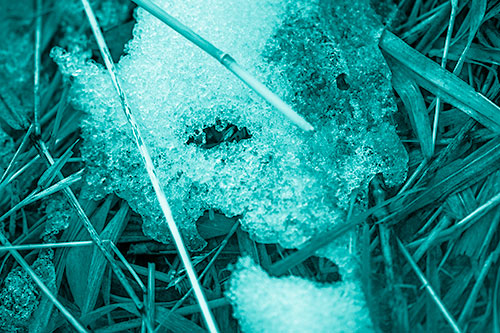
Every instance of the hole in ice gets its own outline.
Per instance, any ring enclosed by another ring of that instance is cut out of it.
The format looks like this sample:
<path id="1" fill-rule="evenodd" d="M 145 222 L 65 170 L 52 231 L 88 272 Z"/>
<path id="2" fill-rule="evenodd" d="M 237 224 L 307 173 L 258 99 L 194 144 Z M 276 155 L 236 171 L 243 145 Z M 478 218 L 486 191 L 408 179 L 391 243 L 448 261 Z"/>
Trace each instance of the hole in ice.
<path id="1" fill-rule="evenodd" d="M 346 81 L 347 75 L 344 73 L 340 74 L 339 74 L 336 79 L 336 82 L 338 89 L 343 90 L 347 90 L 351 87 L 350 86 Z"/>
<path id="2" fill-rule="evenodd" d="M 217 120 L 217 124 L 203 128 L 202 130 L 197 130 L 193 135 L 188 138 L 187 144 L 195 144 L 205 149 L 209 149 L 217 146 L 225 142 L 238 142 L 242 140 L 251 138 L 251 135 L 249 131 L 246 127 L 238 128 L 236 125 L 228 123 L 225 127 L 222 127 L 222 123 Z"/>

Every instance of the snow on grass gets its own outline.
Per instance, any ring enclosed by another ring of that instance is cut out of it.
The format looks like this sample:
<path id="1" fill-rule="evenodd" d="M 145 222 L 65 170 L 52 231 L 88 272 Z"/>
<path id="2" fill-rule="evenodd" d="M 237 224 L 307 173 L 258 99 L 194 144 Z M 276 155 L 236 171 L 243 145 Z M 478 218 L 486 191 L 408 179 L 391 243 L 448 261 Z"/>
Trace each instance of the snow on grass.
<path id="1" fill-rule="evenodd" d="M 139 8 L 134 34 L 117 66 L 121 81 L 150 151 L 173 213 L 191 249 L 200 249 L 205 243 L 196 230 L 196 221 L 208 209 L 216 210 L 229 217 L 242 216 L 241 225 L 257 241 L 278 243 L 287 248 L 298 247 L 313 236 L 343 221 L 354 195 L 358 206 L 365 207 L 368 185 L 373 176 L 380 173 L 389 186 L 400 184 L 405 178 L 408 157 L 389 119 L 396 108 L 393 98 L 389 71 L 376 45 L 381 26 L 367 2 L 253 1 L 158 1 L 169 13 L 231 55 L 289 103 L 315 127 L 314 133 L 304 133 L 262 101 L 214 60 L 146 12 Z M 142 216 L 144 233 L 158 241 L 169 242 L 169 233 L 130 135 L 130 130 L 107 74 L 101 66 L 78 55 L 55 49 L 52 55 L 65 73 L 73 79 L 72 95 L 76 105 L 89 114 L 83 125 L 82 155 L 87 165 L 87 192 L 104 194 L 115 192 L 127 201 Z M 335 241 L 323 254 L 340 266 L 344 282 L 324 287 L 300 278 L 271 278 L 244 260 L 231 281 L 231 293 L 237 317 L 246 331 L 259 331 L 311 327 L 307 331 L 355 330 L 370 328 L 368 313 L 356 276 L 355 251 L 349 251 L 349 235 Z M 249 295 L 257 293 L 262 297 L 273 292 L 269 302 L 280 311 L 273 320 L 265 310 L 259 313 L 259 299 Z M 301 310 L 294 322 L 286 313 Z M 260 284 L 237 282 L 252 280 L 252 275 Z M 285 291 L 289 291 L 295 307 L 290 304 Z"/>
<path id="2" fill-rule="evenodd" d="M 271 332 L 275 333 L 324 332 L 334 333 L 343 332 L 372 332 L 373 329 L 362 291 L 359 285 L 353 281 L 338 282 L 332 285 L 318 283 L 297 277 L 271 277 L 250 259 L 246 257 L 240 259 L 233 272 L 230 284 L 230 288 L 227 294 L 234 306 L 234 315 L 239 321 L 243 332 L 252 332 L 256 333 Z"/>
<path id="3" fill-rule="evenodd" d="M 342 25 L 352 24 L 361 10 L 347 6 L 327 9 L 314 3 L 260 0 L 224 2 L 213 0 L 202 3 L 191 1 L 160 3 L 168 12 L 229 53 L 293 104 L 318 130 L 312 134 L 302 133 L 249 91 L 246 87 L 212 59 L 149 14 L 138 9 L 134 37 L 127 46 L 127 55 L 121 58 L 118 69 L 131 105 L 136 114 L 176 219 L 193 249 L 203 246 L 203 240 L 196 234 L 195 221 L 208 209 L 216 209 L 228 216 L 243 215 L 242 226 L 261 242 L 278 242 L 287 247 L 297 246 L 344 216 L 353 191 L 365 192 L 369 178 L 382 171 L 390 183 L 395 184 L 404 179 L 407 156 L 386 117 L 395 107 L 390 95 L 389 73 L 377 48 L 371 26 L 352 32 L 352 40 L 343 40 L 341 36 Z M 90 114 L 83 127 L 84 145 L 81 150 L 88 167 L 87 183 L 94 189 L 106 193 L 114 191 L 124 198 L 143 216 L 145 233 L 159 241 L 169 241 L 169 232 L 163 222 L 137 153 L 129 137 L 130 131 L 120 109 L 109 79 L 102 67 L 56 49 L 53 55 L 66 72 L 73 76 L 75 101 Z M 201 141 L 208 140 L 206 129 L 213 128 L 220 133 L 232 125 L 249 130 L 250 139 L 226 141 L 212 148 L 191 143 L 201 132 Z M 324 18 L 316 25 L 311 23 L 328 9 L 349 20 L 335 27 Z M 349 83 L 339 88 L 335 79 L 346 72 Z M 364 16 L 363 21 L 372 22 Z"/>

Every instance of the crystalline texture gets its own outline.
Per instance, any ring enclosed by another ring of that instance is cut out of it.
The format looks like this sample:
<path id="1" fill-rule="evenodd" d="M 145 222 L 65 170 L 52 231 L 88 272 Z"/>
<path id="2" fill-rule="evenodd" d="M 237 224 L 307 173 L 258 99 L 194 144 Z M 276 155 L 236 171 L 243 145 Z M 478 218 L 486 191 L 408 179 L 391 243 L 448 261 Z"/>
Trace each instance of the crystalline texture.
<path id="1" fill-rule="evenodd" d="M 243 332 L 261 333 L 268 332 L 278 333 L 311 332 L 325 333 L 354 332 L 372 332 L 373 330 L 368 311 L 360 288 L 354 281 L 338 282 L 332 285 L 321 284 L 296 277 L 287 277 L 279 278 L 271 277 L 248 258 L 241 258 L 238 263 L 231 277 L 229 291 L 227 295 L 234 306 L 234 315 L 239 321 Z"/>
<path id="2" fill-rule="evenodd" d="M 187 1 L 157 1 L 169 13 L 230 54 L 286 100 L 315 127 L 314 133 L 304 133 L 286 120 L 215 61 L 146 12 L 139 8 L 134 35 L 118 65 L 119 75 L 148 146 L 174 215 L 192 249 L 200 248 L 205 242 L 196 234 L 195 221 L 209 208 L 218 210 L 228 216 L 242 215 L 241 224 L 257 241 L 277 242 L 286 247 L 297 247 L 319 231 L 324 231 L 342 220 L 353 194 L 363 203 L 369 179 L 380 172 L 391 186 L 404 180 L 407 157 L 388 118 L 395 108 L 390 91 L 389 72 L 377 47 L 376 38 L 380 28 L 365 2 L 332 1 L 222 0 Z M 87 164 L 87 183 L 97 193 L 105 194 L 113 191 L 128 201 L 133 209 L 142 215 L 144 233 L 160 241 L 169 242 L 169 233 L 155 198 L 109 78 L 102 67 L 55 49 L 54 57 L 64 71 L 73 77 L 75 102 L 89 114 L 83 126 L 82 154 Z M 244 128 L 249 132 L 241 140 L 230 140 L 232 133 L 226 132 Z M 208 144 L 216 135 L 216 144 Z"/>
<path id="3" fill-rule="evenodd" d="M 0 331 L 5 332 L 26 332 L 26 327 L 29 323 L 29 319 L 38 306 L 39 302 L 39 291 L 37 286 L 25 270 L 19 267 L 10 272 L 5 279 L 0 294 Z M 55 271 L 52 259 L 52 253 L 42 253 L 33 263 L 32 268 L 45 284 L 53 291 L 55 288 Z"/>

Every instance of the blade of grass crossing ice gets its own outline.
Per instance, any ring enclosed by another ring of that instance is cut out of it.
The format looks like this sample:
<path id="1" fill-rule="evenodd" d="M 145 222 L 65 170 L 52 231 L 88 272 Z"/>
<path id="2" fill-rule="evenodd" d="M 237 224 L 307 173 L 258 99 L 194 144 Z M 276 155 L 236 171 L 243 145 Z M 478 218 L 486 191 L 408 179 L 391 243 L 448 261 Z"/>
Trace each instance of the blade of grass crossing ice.
<path id="1" fill-rule="evenodd" d="M 310 131 L 314 130 L 313 126 L 297 113 L 287 104 L 236 62 L 230 55 L 220 50 L 186 26 L 170 15 L 150 0 L 131 0 L 160 20 L 221 63 L 225 67 L 230 71 L 249 87 L 288 118 L 292 122 L 305 131 Z"/>
<path id="2" fill-rule="evenodd" d="M 98 24 L 97 20 L 88 0 L 81 0 L 83 5 L 103 59 L 114 86 L 118 94 L 122 108 L 129 123 L 132 128 L 133 136 L 144 162 L 149 177 L 153 186 L 162 211 L 164 215 L 182 261 L 185 267 L 203 315 L 205 321 L 210 332 L 218 332 L 216 324 L 209 307 L 185 245 L 179 230 L 173 218 L 170 207 L 167 201 L 166 196 L 160 184 L 150 155 L 145 144 L 135 119 L 128 104 L 125 94 L 119 82 L 114 64 L 108 48 Z"/>

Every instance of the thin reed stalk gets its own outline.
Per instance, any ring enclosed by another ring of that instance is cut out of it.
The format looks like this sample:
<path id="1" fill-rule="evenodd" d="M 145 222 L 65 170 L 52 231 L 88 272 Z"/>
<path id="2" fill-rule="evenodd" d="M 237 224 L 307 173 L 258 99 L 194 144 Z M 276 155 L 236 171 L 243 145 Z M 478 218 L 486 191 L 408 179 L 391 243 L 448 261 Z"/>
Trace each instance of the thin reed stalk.
<path id="1" fill-rule="evenodd" d="M 441 312 L 452 329 L 456 333 L 461 333 L 462 331 L 459 327 L 456 321 L 451 314 L 447 309 L 443 303 L 440 298 L 429 283 L 428 279 L 426 278 L 424 274 L 420 269 L 417 264 L 413 259 L 411 255 L 399 239 L 400 238 L 396 238 L 397 243 L 400 250 L 412 268 L 424 287 L 438 307 Z"/>
<path id="2" fill-rule="evenodd" d="M 446 67 L 451 39 L 453 33 L 453 29 L 457 13 L 458 5 L 458 0 L 450 0 L 451 4 L 451 11 L 447 31 L 441 64 L 442 69 L 446 69 Z M 436 101 L 434 118 L 432 136 L 432 146 L 434 150 L 436 144 L 438 127 L 439 121 L 439 115 L 442 107 L 441 98 L 437 97 Z"/>
<path id="3" fill-rule="evenodd" d="M 219 49 L 209 42 L 197 34 L 191 29 L 183 24 L 175 18 L 170 15 L 150 0 L 131 0 L 160 20 L 221 63 L 226 68 L 260 96 L 284 115 L 293 123 L 305 131 L 310 131 L 314 130 L 313 126 L 297 113 L 286 103 L 246 70 L 241 67 L 230 55 Z"/>
<path id="4" fill-rule="evenodd" d="M 156 170 L 153 164 L 151 157 L 143 139 L 134 116 L 129 106 L 125 93 L 120 84 L 117 74 L 110 52 L 96 18 L 88 0 L 81 0 L 83 5 L 93 33 L 98 45 L 100 52 L 119 98 L 123 111 L 132 130 L 134 140 L 141 155 L 149 177 L 154 189 L 162 211 L 167 223 L 182 261 L 184 265 L 198 302 L 202 311 L 203 317 L 210 332 L 218 332 L 217 326 L 209 307 L 185 245 L 179 230 L 174 220 L 165 194 L 157 176 Z"/>

